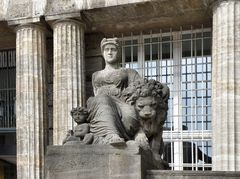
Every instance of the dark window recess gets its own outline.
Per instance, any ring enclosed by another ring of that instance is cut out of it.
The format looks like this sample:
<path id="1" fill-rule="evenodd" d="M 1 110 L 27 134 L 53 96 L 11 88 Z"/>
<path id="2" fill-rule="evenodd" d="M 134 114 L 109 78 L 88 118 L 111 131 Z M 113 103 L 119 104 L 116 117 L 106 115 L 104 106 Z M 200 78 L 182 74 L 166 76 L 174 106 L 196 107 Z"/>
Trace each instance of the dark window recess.
<path id="1" fill-rule="evenodd" d="M 15 106 L 16 86 L 16 51 L 14 50 L 3 50 L 5 51 L 0 51 L 0 82 L 1 80 L 0 87 L 0 129 L 3 128 L 15 128 L 16 126 L 15 111 Z"/>

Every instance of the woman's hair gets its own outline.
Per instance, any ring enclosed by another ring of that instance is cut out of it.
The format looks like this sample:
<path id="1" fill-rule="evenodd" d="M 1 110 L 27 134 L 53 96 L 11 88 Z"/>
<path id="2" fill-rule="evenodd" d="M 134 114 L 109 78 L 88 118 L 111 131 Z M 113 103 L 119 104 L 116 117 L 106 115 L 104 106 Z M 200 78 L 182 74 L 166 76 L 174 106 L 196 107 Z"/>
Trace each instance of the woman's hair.
<path id="1" fill-rule="evenodd" d="M 103 38 L 101 42 L 101 46 L 100 44 L 101 48 L 101 52 L 103 52 L 105 45 L 110 44 L 111 44 L 115 45 L 118 51 L 119 51 L 121 46 L 119 41 L 118 38 L 114 37 L 116 38 Z"/>

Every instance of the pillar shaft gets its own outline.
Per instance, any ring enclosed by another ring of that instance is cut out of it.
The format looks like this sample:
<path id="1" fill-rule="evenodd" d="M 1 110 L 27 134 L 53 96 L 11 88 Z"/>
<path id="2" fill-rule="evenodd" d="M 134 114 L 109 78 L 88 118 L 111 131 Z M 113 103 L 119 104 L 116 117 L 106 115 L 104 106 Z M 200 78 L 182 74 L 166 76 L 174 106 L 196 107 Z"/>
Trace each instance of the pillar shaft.
<path id="1" fill-rule="evenodd" d="M 71 20 L 70 19 L 56 22 L 53 27 L 54 33 L 54 82 L 53 89 L 54 87 L 53 108 L 53 144 L 58 145 L 62 144 L 63 139 L 66 135 L 66 132 L 73 127 L 74 123 L 72 120 L 70 113 L 73 107 L 77 107 L 78 105 L 83 106 L 85 105 L 85 82 L 84 47 L 84 25 L 77 21 Z"/>
<path id="2" fill-rule="evenodd" d="M 44 139 L 46 119 L 46 96 L 45 65 L 46 61 L 45 34 L 44 29 L 36 25 L 24 25 L 17 28 L 16 35 L 17 35 L 16 40 L 16 108 L 17 152 L 17 178 L 22 179 L 37 179 L 44 178 L 43 166 L 44 164 Z"/>
<path id="3" fill-rule="evenodd" d="M 213 90 L 212 94 L 213 102 L 213 166 L 213 170 L 230 171 L 240 171 L 240 1 L 236 0 L 230 0 L 228 1 L 217 1 L 213 10 L 213 52 L 212 56 L 213 60 L 213 78 L 212 76 Z"/>

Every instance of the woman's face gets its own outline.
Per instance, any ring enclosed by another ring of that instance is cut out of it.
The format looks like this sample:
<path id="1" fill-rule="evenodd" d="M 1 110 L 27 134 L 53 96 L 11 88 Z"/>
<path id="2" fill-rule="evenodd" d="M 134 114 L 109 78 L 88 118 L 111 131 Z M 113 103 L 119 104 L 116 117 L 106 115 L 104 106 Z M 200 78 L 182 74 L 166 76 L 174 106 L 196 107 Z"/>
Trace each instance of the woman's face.
<path id="1" fill-rule="evenodd" d="M 105 58 L 106 63 L 108 63 L 112 64 L 117 62 L 118 61 L 117 54 L 118 56 L 118 51 L 115 45 L 111 44 L 108 44 L 104 46 L 103 54 L 104 60 Z"/>

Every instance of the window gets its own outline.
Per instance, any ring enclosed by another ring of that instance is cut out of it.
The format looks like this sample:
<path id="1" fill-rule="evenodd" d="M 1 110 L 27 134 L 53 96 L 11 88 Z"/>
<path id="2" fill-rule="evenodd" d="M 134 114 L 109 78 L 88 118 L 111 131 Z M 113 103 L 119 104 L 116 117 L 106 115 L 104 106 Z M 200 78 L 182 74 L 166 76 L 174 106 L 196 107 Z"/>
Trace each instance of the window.
<path id="1" fill-rule="evenodd" d="M 121 37 L 122 45 L 122 65 L 123 67 L 136 69 L 143 77 L 157 80 L 168 85 L 170 89 L 170 93 L 168 117 L 165 126 L 165 130 L 163 134 L 165 145 L 164 159 L 168 161 L 173 170 L 207 170 L 211 169 L 212 144 L 211 139 L 211 59 L 211 29 L 202 28 L 193 30 L 153 34 L 152 31 L 148 34 L 126 37 Z"/>
<path id="2" fill-rule="evenodd" d="M 15 50 L 3 50 L 5 51 L 0 51 L 0 98 L 0 129 L 2 128 L 6 129 L 15 128 L 16 126 L 15 112 L 15 108 L 16 84 L 16 67 L 15 62 L 16 62 L 15 58 L 16 54 L 15 55 Z"/>

